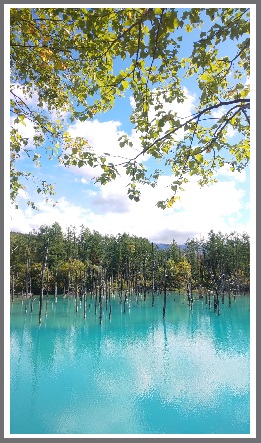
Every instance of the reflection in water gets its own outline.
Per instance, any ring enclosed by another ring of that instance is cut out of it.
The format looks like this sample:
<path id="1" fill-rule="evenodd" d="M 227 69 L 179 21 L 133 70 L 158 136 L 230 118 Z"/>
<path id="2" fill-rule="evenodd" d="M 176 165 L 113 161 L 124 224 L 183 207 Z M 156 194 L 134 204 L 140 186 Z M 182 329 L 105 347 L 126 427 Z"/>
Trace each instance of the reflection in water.
<path id="1" fill-rule="evenodd" d="M 182 297 L 175 295 L 175 302 L 170 294 L 165 317 L 162 320 L 162 299 L 156 295 L 153 308 L 148 294 L 145 300 L 131 301 L 125 311 L 117 299 L 112 300 L 112 315 L 109 319 L 109 310 L 103 312 L 103 322 L 99 325 L 99 313 L 95 314 L 94 300 L 87 300 L 86 320 L 83 314 L 83 307 L 79 304 L 79 312 L 75 314 L 75 303 L 73 299 L 58 299 L 57 303 L 48 306 L 48 316 L 43 317 L 42 326 L 38 325 L 37 311 L 25 314 L 19 303 L 13 304 L 11 312 L 11 433 L 26 434 L 199 434 L 249 434 L 249 389 L 250 381 L 249 358 L 249 298 L 243 297 L 235 303 L 222 305 L 221 315 L 217 316 L 201 301 L 195 301 L 191 312 Z"/>

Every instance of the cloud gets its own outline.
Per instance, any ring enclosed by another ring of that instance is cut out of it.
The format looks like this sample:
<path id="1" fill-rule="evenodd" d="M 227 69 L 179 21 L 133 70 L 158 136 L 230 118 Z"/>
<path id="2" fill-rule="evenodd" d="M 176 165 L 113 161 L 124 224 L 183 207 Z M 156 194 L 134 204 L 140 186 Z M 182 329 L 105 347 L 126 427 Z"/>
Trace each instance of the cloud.
<path id="1" fill-rule="evenodd" d="M 163 106 L 163 110 L 166 114 L 171 111 L 172 115 L 176 114 L 178 118 L 181 122 L 191 115 L 194 107 L 195 96 L 190 93 L 186 87 L 184 87 L 183 92 L 186 97 L 184 103 L 178 103 L 175 99 L 171 102 L 166 102 L 162 96 L 158 97 L 158 102 Z M 156 103 L 156 99 L 154 99 L 154 105 L 149 107 L 148 119 L 151 124 L 157 118 L 157 112 L 159 112 L 155 110 Z M 175 141 L 178 141 L 184 138 L 184 129 L 182 128 L 175 133 Z M 167 131 L 172 128 L 168 122 L 162 128 L 163 132 Z M 130 104 L 133 109 L 135 109 L 135 100 L 132 95 L 130 98 Z M 152 93 L 156 95 L 161 89 L 152 89 Z"/>
<path id="2" fill-rule="evenodd" d="M 11 118 L 10 116 L 10 125 L 16 129 L 23 138 L 27 138 L 28 139 L 28 143 L 25 147 L 25 149 L 32 148 L 30 149 L 34 148 L 34 143 L 33 138 L 36 133 L 33 122 L 26 118 L 24 120 L 24 124 L 20 123 L 14 123 L 14 120 L 17 118 L 12 116 Z"/>
<path id="3" fill-rule="evenodd" d="M 180 403 L 185 414 L 196 408 L 198 404 L 212 408 L 216 406 L 214 400 L 218 397 L 220 390 L 225 389 L 234 392 L 246 393 L 249 388 L 249 367 L 247 358 L 230 351 L 222 351 L 217 354 L 212 338 L 198 335 L 196 341 L 194 337 L 189 339 L 183 331 L 172 331 L 168 333 L 168 345 L 167 349 L 169 361 L 174 362 L 168 377 L 164 377 L 166 369 L 164 364 L 166 357 L 166 344 L 160 328 L 153 330 L 153 338 L 149 335 L 145 343 L 135 343 L 135 353 L 132 345 L 126 346 L 124 352 L 125 358 L 132 360 L 133 371 L 137 371 L 136 384 L 133 388 L 137 394 L 147 396 L 157 388 L 161 399 L 166 403 Z M 235 372 L 227 371 L 228 364 L 235 368 Z M 144 384 L 140 373 L 146 374 L 146 381 Z M 156 348 L 157 360 L 155 360 L 155 342 Z M 189 388 L 186 380 L 190 377 Z M 146 346 L 146 352 L 144 352 L 144 346 Z M 164 379 L 164 383 L 158 382 Z M 208 365 L 203 364 L 204 360 Z"/>
<path id="4" fill-rule="evenodd" d="M 18 83 L 15 83 L 11 85 L 10 95 L 10 99 L 21 99 L 25 104 L 27 108 L 26 110 L 37 111 L 39 112 L 39 95 L 36 89 L 34 89 L 34 85 L 30 88 L 30 92 L 25 92 L 22 85 Z M 65 109 L 61 110 L 54 109 L 50 110 L 45 102 L 41 100 L 42 104 L 41 109 L 45 111 L 49 116 L 52 121 L 60 117 L 65 119 L 68 114 Z M 63 107 L 66 108 L 66 104 L 64 104 Z M 14 93 L 15 95 L 17 97 L 14 97 Z"/>
<path id="5" fill-rule="evenodd" d="M 79 178 L 81 179 L 76 178 L 73 180 L 77 183 L 87 184 L 89 182 L 84 178 Z"/>
<path id="6" fill-rule="evenodd" d="M 69 127 L 68 131 L 72 137 L 86 137 L 90 145 L 93 149 L 97 155 L 101 155 L 105 152 L 109 152 L 111 156 L 119 155 L 119 147 L 118 138 L 124 133 L 119 129 L 122 124 L 118 121 L 99 122 L 96 118 L 95 120 L 82 122 L 78 121 L 74 124 Z M 128 152 L 132 157 L 133 151 L 129 149 Z"/>
<path id="7" fill-rule="evenodd" d="M 166 228 L 162 230 L 161 230 L 154 234 L 153 241 L 156 243 L 170 244 L 173 240 L 179 245 L 183 245 L 186 240 L 190 238 L 191 239 L 197 236 L 198 232 L 195 230 L 196 231 L 190 230 L 191 231 L 186 230 L 185 232 L 173 229 L 170 229 Z"/>
<path id="8" fill-rule="evenodd" d="M 220 118 L 224 115 L 226 111 L 224 107 L 221 107 L 216 110 L 212 110 L 212 116 L 215 118 Z"/>
<path id="9" fill-rule="evenodd" d="M 51 204 L 45 204 L 43 199 L 35 202 L 41 211 L 35 212 L 29 208 L 16 210 L 12 209 L 11 229 L 26 232 L 45 224 L 49 225 L 57 221 L 65 231 L 69 225 L 78 227 L 82 224 L 92 230 L 98 231 L 102 234 L 116 235 L 123 232 L 147 238 L 154 242 L 165 243 L 170 243 L 175 239 L 178 244 L 182 244 L 189 238 L 207 234 L 211 230 L 224 232 L 239 231 L 237 232 L 249 231 L 249 226 L 244 222 L 241 216 L 243 209 L 248 210 L 246 204 L 243 208 L 243 201 L 245 197 L 246 177 L 245 171 L 232 173 L 226 165 L 215 173 L 220 182 L 202 189 L 197 185 L 195 177 L 191 177 L 189 183 L 184 185 L 185 191 L 181 193 L 181 201 L 176 203 L 173 208 L 162 210 L 156 207 L 157 202 L 171 196 L 170 185 L 174 177 L 166 174 L 160 177 L 155 188 L 145 185 L 140 185 L 141 199 L 139 203 L 130 200 L 127 195 L 127 188 L 130 178 L 126 175 L 123 167 L 119 166 L 120 177 L 104 186 L 98 184 L 90 186 L 90 180 L 100 174 L 101 170 L 85 166 L 81 168 L 67 168 L 67 180 L 57 198 L 58 202 L 54 208 Z M 96 154 L 110 153 L 112 161 L 118 158 L 119 162 L 135 156 L 140 149 L 139 134 L 134 130 L 129 134 L 133 143 L 133 148 L 128 147 L 120 149 L 118 139 L 123 134 L 120 121 L 112 121 L 103 122 L 95 121 L 77 122 L 69 127 L 72 136 L 82 136 L 88 139 Z M 77 182 L 79 186 L 79 192 L 71 202 L 68 196 L 68 171 L 73 174 L 73 183 Z M 188 100 L 184 105 L 179 105 L 179 112 L 184 116 L 190 113 L 194 99 L 192 95 L 187 94 Z M 141 159 L 147 162 L 150 169 L 149 156 L 145 156 Z M 171 107 L 174 103 L 165 105 Z"/>
<path id="10" fill-rule="evenodd" d="M 228 125 L 227 128 L 227 135 L 230 139 L 231 138 L 238 132 L 230 125 Z"/>
<path id="11" fill-rule="evenodd" d="M 72 137 L 83 137 L 87 139 L 94 153 L 99 156 L 108 152 L 108 161 L 115 164 L 119 173 L 123 178 L 126 174 L 125 169 L 122 164 L 126 161 L 135 158 L 138 154 L 142 152 L 142 148 L 140 138 L 141 134 L 138 130 L 132 129 L 129 134 L 129 139 L 133 146 L 128 146 L 120 147 L 119 138 L 125 133 L 121 128 L 121 122 L 112 120 L 105 122 L 99 122 L 96 118 L 95 120 L 82 122 L 78 121 L 69 127 L 68 131 Z M 194 104 L 195 97 L 190 94 L 186 88 L 183 89 L 186 96 L 186 101 L 182 104 L 178 104 L 176 100 L 171 103 L 164 102 L 164 112 L 172 111 L 174 113 L 178 108 L 178 116 L 181 120 L 191 114 Z M 87 165 L 80 168 L 76 167 L 70 167 L 70 171 L 87 181 L 94 180 L 100 176 L 103 171 L 100 167 L 94 168 Z M 150 160 L 155 162 L 155 159 L 150 155 L 146 153 L 138 156 L 138 161 L 144 163 Z M 156 116 L 156 111 L 152 106 L 149 112 L 149 120 L 152 121 Z M 184 135 L 183 128 L 175 134 L 176 141 L 180 140 Z M 130 105 L 135 108 L 135 101 L 133 97 L 130 97 Z M 164 127 L 164 131 L 168 129 L 169 125 L 168 122 Z M 163 99 L 160 100 L 163 104 Z M 157 168 L 159 167 L 157 162 Z"/>
<path id="12" fill-rule="evenodd" d="M 33 86 L 30 90 L 30 94 L 25 94 L 23 90 L 23 86 L 18 83 L 16 83 L 11 85 L 10 94 L 10 98 L 13 99 L 15 94 L 17 97 L 26 103 L 26 105 L 32 108 L 36 107 L 38 102 L 39 97 L 37 92 L 33 89 Z M 16 97 L 14 98 L 17 99 Z"/>
<path id="13" fill-rule="evenodd" d="M 21 199 L 25 200 L 28 199 L 28 195 L 26 191 L 22 189 L 19 189 L 18 191 L 18 195 Z"/>
<path id="14" fill-rule="evenodd" d="M 97 208 L 98 212 L 103 214 L 114 213 L 120 214 L 121 213 L 128 213 L 129 211 L 129 205 L 124 196 L 114 195 L 113 194 L 106 197 L 103 195 L 98 195 L 98 193 L 96 193 L 94 199 L 93 197 L 92 202 L 95 208 Z"/>
<path id="15" fill-rule="evenodd" d="M 46 203 L 44 199 L 40 200 L 36 203 L 39 210 L 38 212 L 29 207 L 23 210 L 19 208 L 15 209 L 15 205 L 11 205 L 10 216 L 11 216 L 10 225 L 10 230 L 26 233 L 38 228 L 43 225 L 47 225 L 49 226 L 56 222 L 58 222 L 65 233 L 67 227 L 71 225 L 79 228 L 81 224 L 88 225 L 90 211 L 87 209 L 70 203 L 64 198 L 60 198 L 55 206 L 51 203 Z"/>
<path id="16" fill-rule="evenodd" d="M 154 188 L 145 185 L 141 186 L 141 200 L 137 203 L 129 199 L 126 194 L 127 178 L 120 178 L 104 186 L 96 186 L 94 190 L 86 189 L 83 193 L 80 204 L 71 203 L 66 197 L 60 197 L 56 206 L 48 205 L 43 201 L 38 204 L 40 211 L 36 212 L 29 208 L 23 211 L 12 209 L 11 229 L 26 232 L 45 224 L 49 225 L 55 222 L 59 223 L 64 230 L 70 225 L 78 227 L 83 225 L 102 234 L 115 235 L 124 232 L 133 235 L 144 237 L 156 243 L 171 243 L 174 239 L 178 244 L 182 244 L 189 238 L 204 236 L 212 229 L 216 232 L 220 231 L 226 233 L 234 231 L 240 232 L 249 231 L 249 225 L 242 220 L 241 215 L 243 208 L 244 190 L 238 186 L 242 183 L 231 178 L 203 188 L 199 188 L 194 177 L 184 187 L 185 191 L 181 193 L 181 200 L 170 209 L 162 210 L 156 207 L 156 202 L 166 196 L 167 187 L 171 183 L 172 177 L 168 176 L 159 177 L 158 185 Z"/>
<path id="17" fill-rule="evenodd" d="M 223 107 L 221 107 L 216 110 L 212 110 L 212 116 L 217 119 L 221 118 L 226 113 L 226 109 Z M 226 128 L 227 130 L 227 137 L 230 138 L 231 138 L 239 132 L 233 128 L 229 123 Z"/>
<path id="18" fill-rule="evenodd" d="M 67 181 L 57 197 L 57 206 L 47 205 L 40 199 L 40 210 L 37 214 L 29 208 L 22 212 L 12 211 L 12 229 L 24 232 L 45 224 L 51 224 L 57 221 L 64 230 L 70 225 L 77 226 L 83 225 L 104 234 L 116 235 L 122 232 L 148 238 L 152 241 L 162 243 L 170 243 L 175 239 L 179 245 L 184 243 L 187 239 L 202 235 L 206 236 L 210 230 L 225 232 L 237 231 L 241 232 L 249 230 L 249 226 L 242 222 L 241 215 L 243 208 L 243 201 L 245 194 L 244 188 L 246 181 L 246 171 L 232 173 L 226 165 L 215 172 L 219 182 L 213 185 L 201 188 L 197 185 L 195 177 L 190 177 L 190 182 L 184 185 L 185 191 L 181 193 L 181 201 L 176 203 L 173 208 L 162 210 L 156 207 L 157 202 L 171 196 L 170 185 L 174 177 L 170 175 L 164 175 L 160 177 L 155 188 L 147 185 L 140 185 L 141 200 L 137 203 L 129 199 L 127 195 L 127 188 L 130 178 L 126 175 L 123 167 L 119 167 L 121 175 L 114 180 L 104 186 L 98 184 L 90 186 L 90 180 L 94 175 L 95 168 L 87 167 L 69 169 L 74 176 L 73 181 L 79 183 L 79 193 L 72 202 L 68 196 Z M 99 153 L 107 151 L 113 156 L 122 152 L 117 141 L 121 133 L 119 122 L 113 121 L 101 123 L 96 120 L 92 122 L 79 122 L 71 127 L 72 134 L 87 137 L 94 147 L 95 151 Z M 128 147 L 126 155 L 133 155 L 133 150 Z M 132 136 L 134 141 L 137 134 L 133 132 Z"/>
<path id="19" fill-rule="evenodd" d="M 220 177 L 225 176 L 225 177 L 229 177 L 232 179 L 238 181 L 236 182 L 244 183 L 246 180 L 246 172 L 245 170 L 239 171 L 231 171 L 229 165 L 224 165 L 217 171 L 216 171 L 215 175 Z"/>
<path id="20" fill-rule="evenodd" d="M 118 166 L 119 173 L 124 173 L 124 168 L 120 164 L 136 156 L 141 150 L 141 146 L 139 138 L 136 132 L 132 131 L 129 138 L 133 144 L 133 148 L 129 146 L 121 148 L 118 139 L 125 133 L 120 129 L 121 123 L 117 121 L 99 122 L 96 118 L 94 121 L 79 122 L 79 121 L 69 127 L 68 131 L 72 137 L 83 137 L 87 139 L 92 149 L 92 152 L 99 156 L 105 153 L 108 153 L 108 162 L 112 162 Z M 89 181 L 100 176 L 103 171 L 102 168 L 98 167 L 94 168 L 88 165 L 86 165 L 80 168 L 76 167 L 70 167 L 70 171 L 78 175 L 82 176 L 85 180 Z M 150 157 L 147 155 L 142 157 L 143 161 Z"/>

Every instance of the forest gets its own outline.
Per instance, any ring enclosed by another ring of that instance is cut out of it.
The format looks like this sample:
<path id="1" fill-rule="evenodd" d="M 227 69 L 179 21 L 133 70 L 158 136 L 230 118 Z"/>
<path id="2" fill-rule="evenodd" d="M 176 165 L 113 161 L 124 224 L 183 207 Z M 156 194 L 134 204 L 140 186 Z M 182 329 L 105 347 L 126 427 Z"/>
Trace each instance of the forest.
<path id="1" fill-rule="evenodd" d="M 217 233 L 210 231 L 207 238 L 189 239 L 180 247 L 175 240 L 169 245 L 159 245 L 144 238 L 125 233 L 116 235 L 102 235 L 98 232 L 82 226 L 79 233 L 71 225 L 64 234 L 58 222 L 48 226 L 44 225 L 28 234 L 10 232 L 10 293 L 12 303 L 16 297 L 25 297 L 31 299 L 31 309 L 36 296 L 40 298 L 40 314 L 44 296 L 51 296 L 57 300 L 57 295 L 74 296 L 76 301 L 76 313 L 78 309 L 78 302 L 88 295 L 99 297 L 99 304 L 103 298 L 107 303 L 111 294 L 117 294 L 121 302 L 133 294 L 140 294 L 145 300 L 149 291 L 152 295 L 152 306 L 155 294 L 164 294 L 164 306 L 168 290 L 187 294 L 189 303 L 192 304 L 194 295 L 200 298 L 213 296 L 217 310 L 219 306 L 219 298 L 228 295 L 230 300 L 231 295 L 245 294 L 250 292 L 250 240 L 247 233 L 240 234 L 233 232 L 229 234 Z"/>

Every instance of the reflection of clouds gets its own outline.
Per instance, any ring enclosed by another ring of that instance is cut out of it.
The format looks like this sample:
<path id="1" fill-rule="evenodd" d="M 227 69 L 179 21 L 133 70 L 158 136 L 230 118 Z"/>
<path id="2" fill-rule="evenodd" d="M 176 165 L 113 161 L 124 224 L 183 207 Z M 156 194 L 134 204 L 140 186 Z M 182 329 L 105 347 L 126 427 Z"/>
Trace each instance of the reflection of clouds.
<path id="1" fill-rule="evenodd" d="M 38 382 L 34 384 L 34 393 L 29 381 L 27 392 L 28 399 L 20 402 L 30 407 L 32 395 L 34 395 L 34 407 L 29 418 L 36 419 L 37 425 L 51 433 L 71 434 L 75 433 L 108 434 L 127 433 L 136 434 L 151 432 L 151 426 L 159 430 L 161 417 L 165 419 L 169 412 L 182 425 L 184 419 L 190 424 L 192 419 L 204 421 L 204 417 L 212 414 L 210 421 L 218 414 L 225 420 L 224 427 L 229 430 L 229 420 L 233 420 L 240 430 L 243 423 L 247 424 L 249 419 L 249 407 L 247 400 L 242 408 L 242 396 L 247 396 L 249 389 L 249 378 L 248 355 L 234 351 L 227 343 L 228 349 L 218 348 L 208 324 L 209 319 L 205 317 L 200 328 L 195 331 L 186 324 L 180 326 L 167 324 L 165 332 L 161 323 L 147 329 L 146 334 L 134 333 L 115 335 L 98 328 L 91 330 L 91 325 L 85 330 L 74 325 L 56 334 L 53 343 L 52 359 L 46 360 L 46 353 L 32 355 L 30 351 L 33 341 L 30 332 L 24 329 L 23 338 L 17 333 L 11 334 L 12 365 L 19 361 L 20 369 L 16 373 L 14 365 L 12 388 L 16 395 L 23 392 L 22 387 L 31 379 L 35 372 Z M 43 353 L 46 336 L 42 334 L 37 352 Z M 35 355 L 39 356 L 37 365 L 32 364 Z M 230 414 L 229 409 L 230 400 L 232 409 Z M 159 416 L 154 415 L 156 408 Z M 204 429 L 204 423 L 199 425 Z"/>
<path id="2" fill-rule="evenodd" d="M 17 361 L 19 356 L 20 356 L 21 350 L 19 343 L 18 333 L 12 332 L 10 338 L 10 349 L 12 349 L 12 352 L 10 356 L 12 360 Z"/>
<path id="3" fill-rule="evenodd" d="M 141 425 L 140 427 L 138 414 L 131 403 L 121 402 L 110 401 L 103 402 L 99 399 L 97 400 L 91 399 L 90 403 L 86 397 L 84 404 L 76 405 L 70 403 L 63 409 L 63 413 L 59 416 L 54 415 L 46 417 L 46 426 L 50 429 L 50 433 L 54 428 L 58 434 L 72 434 L 81 433 L 84 427 L 84 434 L 107 434 L 134 433 L 136 434 L 143 433 L 143 429 Z"/>
<path id="4" fill-rule="evenodd" d="M 71 326 L 66 335 L 66 337 L 62 337 L 56 336 L 54 342 L 54 349 L 52 363 L 52 368 L 53 374 L 57 375 L 69 364 L 74 366 L 77 354 L 76 339 L 77 339 L 76 330 L 75 326 Z"/>
<path id="5" fill-rule="evenodd" d="M 34 369 L 34 365 L 31 356 L 33 349 L 33 342 L 32 337 L 29 331 L 25 329 L 23 331 L 22 338 L 15 332 L 11 332 L 10 337 L 10 365 L 12 370 L 10 372 L 10 384 L 16 387 L 13 389 L 18 389 L 18 386 L 22 384 L 20 374 L 26 374 L 26 378 L 27 380 L 32 378 Z"/>
<path id="6" fill-rule="evenodd" d="M 216 352 L 215 345 L 211 338 L 198 335 L 191 338 L 182 332 L 176 334 L 172 331 L 168 331 L 167 347 L 160 327 L 154 333 L 150 333 L 145 341 L 138 341 L 124 346 L 110 344 L 106 344 L 106 339 L 102 348 L 102 355 L 111 358 L 111 349 L 113 348 L 119 358 L 125 358 L 126 374 L 116 374 L 117 369 L 99 374 L 96 378 L 98 389 L 108 394 L 117 396 L 124 389 L 128 396 L 144 397 L 149 396 L 154 392 L 160 396 L 161 400 L 165 403 L 181 402 L 182 409 L 188 410 L 204 406 L 215 409 L 219 396 L 227 392 L 234 394 L 244 394 L 248 392 L 250 375 L 248 358 L 241 354 L 234 353 L 230 350 Z"/>

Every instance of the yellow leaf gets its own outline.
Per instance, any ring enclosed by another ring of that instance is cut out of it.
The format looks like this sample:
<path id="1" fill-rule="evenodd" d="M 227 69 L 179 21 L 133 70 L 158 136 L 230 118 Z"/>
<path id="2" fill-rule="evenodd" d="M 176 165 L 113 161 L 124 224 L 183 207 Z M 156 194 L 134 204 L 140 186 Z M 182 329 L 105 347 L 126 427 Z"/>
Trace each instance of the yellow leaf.
<path id="1" fill-rule="evenodd" d="M 174 28 L 177 28 L 179 26 L 179 22 L 177 16 L 174 20 Z"/>
<path id="2" fill-rule="evenodd" d="M 54 68 L 58 70 L 59 70 L 63 69 L 63 65 L 64 66 L 62 62 L 60 61 L 59 61 L 55 63 Z"/>

